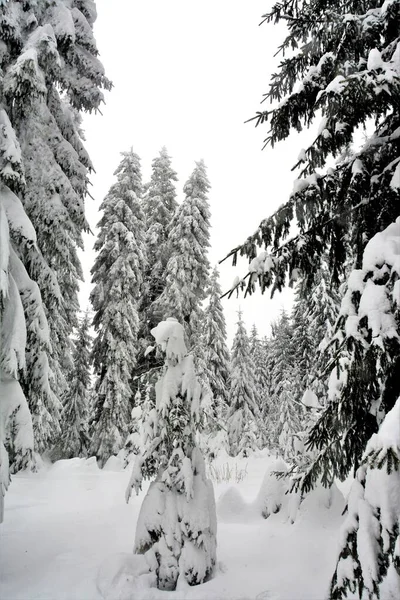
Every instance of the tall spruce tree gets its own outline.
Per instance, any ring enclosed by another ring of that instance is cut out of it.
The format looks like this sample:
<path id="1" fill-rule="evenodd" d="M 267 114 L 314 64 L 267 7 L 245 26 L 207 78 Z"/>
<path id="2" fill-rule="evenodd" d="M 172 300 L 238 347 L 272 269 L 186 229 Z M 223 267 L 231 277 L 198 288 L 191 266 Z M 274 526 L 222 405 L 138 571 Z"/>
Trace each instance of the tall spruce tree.
<path id="1" fill-rule="evenodd" d="M 148 185 L 144 199 L 144 205 L 146 220 L 146 242 L 148 261 L 146 276 L 147 291 L 146 302 L 148 306 L 145 310 L 148 334 L 157 323 L 154 314 L 154 303 L 162 293 L 165 286 L 165 269 L 169 259 L 168 240 L 171 228 L 171 221 L 178 207 L 174 182 L 178 180 L 176 172 L 172 169 L 171 159 L 164 146 L 152 163 L 152 172 L 150 181 Z"/>
<path id="2" fill-rule="evenodd" d="M 86 456 L 89 445 L 88 425 L 89 409 L 89 396 L 91 380 L 90 369 L 91 336 L 89 332 L 91 321 L 88 310 L 81 319 L 74 344 L 73 359 L 73 367 L 70 374 L 68 390 L 63 398 L 63 409 L 61 417 L 61 435 L 52 453 L 52 458 L 69 458 Z"/>
<path id="3" fill-rule="evenodd" d="M 333 352 L 327 407 L 311 431 L 308 444 L 319 452 L 303 483 L 303 492 L 311 488 L 320 477 L 325 485 L 330 485 L 336 475 L 342 479 L 359 467 L 369 439 L 376 433 L 383 418 L 393 407 L 399 395 L 400 339 L 398 285 L 399 276 L 398 255 L 393 249 L 399 242 L 400 157 L 399 136 L 400 49 L 399 40 L 400 3 L 377 0 L 366 2 L 358 0 L 344 3 L 296 0 L 286 0 L 275 4 L 263 20 L 269 22 L 285 21 L 289 33 L 279 49 L 283 53 L 292 48 L 293 56 L 283 58 L 278 70 L 273 76 L 266 98 L 278 105 L 255 116 L 257 125 L 269 122 L 270 130 L 265 143 L 273 145 L 288 136 L 293 129 L 298 130 L 310 125 L 319 113 L 323 116 L 313 143 L 300 153 L 296 167 L 302 166 L 301 178 L 296 181 L 290 200 L 273 215 L 262 222 L 257 232 L 230 254 L 245 254 L 251 260 L 247 291 L 252 292 L 259 281 L 262 291 L 271 286 L 273 291 L 300 277 L 305 289 L 312 289 L 321 263 L 327 254 L 332 284 L 338 284 L 350 262 L 355 267 L 349 278 L 332 344 Z M 360 148 L 352 153 L 344 152 L 353 141 L 355 132 L 367 123 L 373 123 L 374 131 Z M 321 173 L 329 155 L 341 158 L 335 166 Z M 293 221 L 300 232 L 288 239 Z M 265 245 L 265 251 L 257 257 L 257 245 Z M 351 588 L 357 575 L 349 572 Z M 381 517 L 377 511 L 378 524 L 382 524 Z M 247 287 L 242 280 L 237 287 Z"/>
<path id="4" fill-rule="evenodd" d="M 300 422 L 300 412 L 299 401 L 302 395 L 298 388 L 300 383 L 298 373 L 296 358 L 296 350 L 293 340 L 294 332 L 293 323 L 288 313 L 283 309 L 278 319 L 272 326 L 272 337 L 270 343 L 270 359 L 272 394 L 270 401 L 270 409 L 268 417 L 269 446 L 275 448 L 287 458 L 289 457 L 288 448 L 293 449 L 295 445 L 295 437 L 301 429 Z"/>
<path id="5" fill-rule="evenodd" d="M 327 395 L 326 372 L 333 355 L 329 350 L 330 341 L 333 335 L 335 323 L 339 315 L 340 301 L 339 292 L 329 286 L 329 275 L 324 264 L 315 277 L 315 285 L 311 291 L 303 294 L 301 286 L 297 286 L 292 314 L 293 330 L 292 346 L 294 350 L 295 366 L 294 377 L 298 393 L 299 400 L 307 389 L 312 390 L 323 402 Z"/>
<path id="6" fill-rule="evenodd" d="M 161 318 L 174 317 L 184 325 L 190 349 L 200 341 L 198 333 L 200 321 L 203 317 L 202 303 L 206 297 L 206 291 L 208 286 L 210 265 L 207 255 L 210 244 L 210 213 L 208 199 L 208 193 L 210 186 L 206 173 L 206 168 L 203 161 L 199 161 L 184 187 L 185 198 L 172 220 L 167 248 L 168 262 L 165 269 L 165 287 L 162 294 L 154 303 L 154 314 Z"/>
<path id="7" fill-rule="evenodd" d="M 96 110 L 104 99 L 100 88 L 110 88 L 110 83 L 104 75 L 92 31 L 96 15 L 94 3 L 89 0 L 75 0 L 68 4 L 59 0 L 50 3 L 11 1 L 0 5 L 0 36 L 3 41 L 0 63 L 2 74 L 0 101 L 3 117 L 2 139 L 15 137 L 19 141 L 21 165 L 17 179 L 7 174 L 8 184 L 19 195 L 36 232 L 36 246 L 18 245 L 17 249 L 30 277 L 38 284 L 45 307 L 51 334 L 49 342 L 33 334 L 34 323 L 28 323 L 26 366 L 21 382 L 33 415 L 36 446 L 39 451 L 46 449 L 59 431 L 60 397 L 65 388 L 65 374 L 71 365 L 69 336 L 76 324 L 78 281 L 82 276 L 77 250 L 82 244 L 81 233 L 87 226 L 84 215 L 84 199 L 87 192 L 88 174 L 92 166 L 82 143 L 79 112 Z M 15 153 L 11 158 L 12 164 L 17 162 Z"/>
<path id="8" fill-rule="evenodd" d="M 259 337 L 256 325 L 253 324 L 250 335 L 250 355 L 252 359 L 255 376 L 255 381 L 257 393 L 256 399 L 261 414 L 267 413 L 267 405 L 269 377 L 270 376 L 267 358 L 266 345 Z"/>
<path id="9" fill-rule="evenodd" d="M 139 322 L 137 307 L 141 292 L 146 265 L 145 248 L 144 214 L 141 202 L 142 188 L 140 158 L 131 150 L 122 154 L 122 160 L 115 173 L 117 180 L 111 187 L 100 208 L 104 212 L 99 224 L 100 232 L 94 247 L 98 253 L 92 272 L 92 280 L 95 286 L 91 294 L 91 300 L 95 313 L 93 322 L 96 332 L 92 352 L 96 381 L 95 414 L 93 420 L 90 453 L 97 456 L 101 464 L 121 449 L 127 435 L 132 396 L 131 381 L 137 358 Z"/>
<path id="10" fill-rule="evenodd" d="M 156 352 L 146 353 L 146 349 L 153 344 L 150 332 L 162 318 L 169 315 L 160 314 L 157 301 L 165 288 L 165 271 L 169 258 L 169 245 L 168 241 L 172 219 L 177 209 L 175 183 L 178 179 L 176 172 L 172 169 L 171 160 L 166 148 L 164 146 L 158 155 L 152 162 L 152 170 L 150 182 L 144 186 L 143 204 L 146 223 L 146 244 L 147 266 L 144 275 L 143 291 L 138 306 L 140 326 L 139 335 L 140 347 L 135 375 L 135 388 L 141 394 L 148 386 L 153 391 L 156 378 L 157 367 L 161 366 L 161 359 Z"/>
<path id="11" fill-rule="evenodd" d="M 236 334 L 234 338 L 231 355 L 231 375 L 228 401 L 227 424 L 230 455 L 235 456 L 241 452 L 245 453 L 250 449 L 255 449 L 257 445 L 259 414 L 256 399 L 256 390 L 254 370 L 250 355 L 250 344 L 242 318 L 242 314 L 239 310 Z"/>

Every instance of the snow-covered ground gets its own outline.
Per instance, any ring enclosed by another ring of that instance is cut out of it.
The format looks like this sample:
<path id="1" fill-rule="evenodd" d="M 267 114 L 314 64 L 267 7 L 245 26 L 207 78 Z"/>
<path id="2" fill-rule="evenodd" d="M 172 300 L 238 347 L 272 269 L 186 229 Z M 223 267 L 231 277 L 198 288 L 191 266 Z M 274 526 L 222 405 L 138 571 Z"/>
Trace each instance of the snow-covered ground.
<path id="1" fill-rule="evenodd" d="M 36 474 L 20 473 L 14 477 L 6 497 L 5 521 L 0 528 L 0 596 L 2 600 L 94 600 L 104 598 L 108 600 L 164 599 L 319 600 L 325 598 L 335 561 L 344 500 L 339 492 L 329 496 L 318 489 L 302 503 L 294 525 L 290 521 L 286 507 L 266 520 L 261 517 L 257 498 L 265 472 L 272 459 L 264 452 L 247 459 L 230 460 L 233 480 L 214 484 L 218 515 L 218 569 L 213 579 L 202 585 L 170 592 L 162 592 L 148 586 L 148 576 L 139 574 L 145 571 L 144 558 L 132 554 L 136 521 L 147 485 L 139 496 L 133 496 L 128 506 L 123 496 L 130 476 L 130 468 L 122 472 L 116 459 L 110 461 L 103 470 L 99 470 L 94 459 L 75 459 L 59 461 Z M 226 459 L 222 459 L 216 469 L 219 476 L 226 472 Z M 234 480 L 244 475 L 244 479 L 238 483 Z"/>

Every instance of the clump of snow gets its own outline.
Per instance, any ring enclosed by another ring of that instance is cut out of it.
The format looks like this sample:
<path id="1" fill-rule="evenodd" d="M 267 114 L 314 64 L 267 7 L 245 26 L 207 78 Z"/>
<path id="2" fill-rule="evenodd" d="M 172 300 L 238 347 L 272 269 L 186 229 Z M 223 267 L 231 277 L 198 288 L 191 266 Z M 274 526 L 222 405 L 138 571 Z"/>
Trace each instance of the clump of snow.
<path id="1" fill-rule="evenodd" d="M 384 65 L 384 63 L 382 59 L 381 54 L 379 50 L 375 48 L 374 48 L 372 49 L 371 49 L 368 56 L 367 67 L 368 70 L 373 70 L 382 69 Z"/>
<path id="2" fill-rule="evenodd" d="M 235 276 L 231 286 L 231 290 L 233 290 L 239 285 L 240 281 L 240 280 L 239 276 Z"/>
<path id="3" fill-rule="evenodd" d="M 293 185 L 293 190 L 292 194 L 295 194 L 300 193 L 306 189 L 308 187 L 313 186 L 317 186 L 319 177 L 316 173 L 314 173 L 309 176 L 305 178 L 299 179 L 294 180 Z"/>
<path id="4" fill-rule="evenodd" d="M 303 147 L 300 151 L 299 156 L 298 154 L 297 160 L 300 162 L 306 162 L 307 158 L 306 151 Z"/>
<path id="5" fill-rule="evenodd" d="M 398 217 L 395 223 L 390 224 L 385 230 L 376 234 L 368 243 L 364 251 L 363 258 L 363 271 L 373 271 L 376 266 L 385 262 L 393 266 L 396 271 L 400 274 L 400 217 Z"/>
<path id="6" fill-rule="evenodd" d="M 186 354 L 187 351 L 184 339 L 184 327 L 174 318 L 171 317 L 159 323 L 156 327 L 151 330 L 151 334 L 155 339 L 157 344 L 161 346 L 162 350 L 165 352 L 167 359 L 175 360 L 179 363 Z"/>
<path id="7" fill-rule="evenodd" d="M 328 85 L 325 89 L 325 93 L 329 94 L 330 93 L 334 94 L 341 95 L 346 86 L 347 86 L 347 82 L 345 78 L 341 75 L 337 75 Z"/>
<path id="8" fill-rule="evenodd" d="M 396 167 L 396 168 L 393 173 L 390 183 L 390 187 L 395 190 L 400 188 L 400 162 L 399 162 Z"/>
<path id="9" fill-rule="evenodd" d="M 317 396 L 312 390 L 308 388 L 304 393 L 301 401 L 304 406 L 311 409 L 316 409 L 320 408 L 320 404 Z"/>
<path id="10" fill-rule="evenodd" d="M 9 223 L 10 230 L 15 234 L 21 236 L 25 239 L 33 243 L 36 243 L 36 234 L 32 224 L 25 212 L 22 204 L 18 197 L 6 186 L 0 183 L 0 199 L 6 213 Z"/>

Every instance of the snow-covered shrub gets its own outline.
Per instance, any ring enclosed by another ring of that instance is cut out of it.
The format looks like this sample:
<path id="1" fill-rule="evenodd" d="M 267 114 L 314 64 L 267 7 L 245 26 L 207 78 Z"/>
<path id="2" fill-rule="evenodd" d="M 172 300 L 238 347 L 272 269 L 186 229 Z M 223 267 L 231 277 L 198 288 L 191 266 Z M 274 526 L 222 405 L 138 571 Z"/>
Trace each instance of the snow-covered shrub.
<path id="1" fill-rule="evenodd" d="M 196 378 L 192 356 L 188 355 L 184 341 L 184 329 L 174 318 L 168 318 L 151 331 L 157 343 L 165 353 L 165 370 L 156 385 L 156 402 L 154 427 L 143 452 L 135 461 L 127 492 L 127 502 L 133 488 L 138 492 L 141 488 L 143 478 L 155 477 L 142 504 L 136 531 L 135 552 L 146 556 L 150 569 L 156 574 L 157 588 L 165 590 L 175 590 L 179 579 L 193 585 L 202 583 L 211 576 L 216 560 L 216 511 L 212 482 L 206 478 L 204 459 L 195 443 L 196 425 L 199 421 L 199 406 L 202 390 Z"/>
<path id="2" fill-rule="evenodd" d="M 289 488 L 288 480 L 284 477 L 278 477 L 276 473 L 287 473 L 287 467 L 285 463 L 282 459 L 278 459 L 275 461 L 271 462 L 267 469 L 259 492 L 256 501 L 259 510 L 264 518 L 268 518 L 271 514 L 279 512 L 284 501 L 285 495 Z"/>
<path id="3" fill-rule="evenodd" d="M 216 483 L 230 482 L 241 483 L 246 478 L 248 474 L 247 469 L 247 463 L 243 469 L 237 463 L 231 464 L 227 462 L 221 464 L 211 463 L 208 467 L 208 472 L 210 479 Z"/>

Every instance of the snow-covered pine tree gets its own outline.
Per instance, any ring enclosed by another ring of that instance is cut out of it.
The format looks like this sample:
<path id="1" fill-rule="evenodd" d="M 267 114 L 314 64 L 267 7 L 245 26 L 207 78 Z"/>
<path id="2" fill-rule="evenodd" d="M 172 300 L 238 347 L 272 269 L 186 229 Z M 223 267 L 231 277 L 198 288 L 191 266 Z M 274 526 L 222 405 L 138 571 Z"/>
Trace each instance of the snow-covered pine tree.
<path id="1" fill-rule="evenodd" d="M 368 443 L 362 460 L 351 488 L 347 505 L 347 515 L 341 530 L 340 541 L 341 547 L 334 575 L 331 582 L 330 595 L 331 600 L 341 600 L 347 597 L 349 592 L 371 600 L 378 598 L 398 598 L 400 587 L 400 398 L 394 407 L 388 412 L 377 433 L 373 435 Z M 386 583 L 386 591 L 381 589 Z"/>
<path id="2" fill-rule="evenodd" d="M 229 382 L 230 356 L 226 341 L 227 338 L 225 317 L 223 311 L 222 303 L 220 297 L 222 293 L 219 281 L 219 274 L 216 266 L 212 272 L 210 280 L 210 285 L 208 293 L 208 303 L 204 312 L 205 321 L 203 339 L 204 349 L 204 360 L 207 370 L 207 375 L 212 394 L 214 406 L 213 415 L 215 419 L 220 418 L 223 412 L 225 412 L 228 398 L 229 388 Z"/>
<path id="3" fill-rule="evenodd" d="M 135 462 L 126 495 L 128 502 L 133 488 L 138 493 L 141 488 L 143 478 L 157 477 L 150 486 L 142 505 L 136 530 L 135 552 L 146 555 L 150 570 L 154 572 L 158 589 L 174 590 L 181 581 L 193 585 L 202 583 L 211 576 L 216 560 L 216 512 L 212 482 L 206 478 L 204 460 L 195 443 L 196 425 L 200 421 L 199 409 L 202 391 L 195 374 L 193 356 L 187 354 L 184 338 L 184 327 L 173 318 L 169 318 L 152 330 L 152 335 L 165 354 L 164 372 L 156 385 L 156 403 L 154 425 L 144 452 Z"/>
<path id="4" fill-rule="evenodd" d="M 309 148 L 301 151 L 297 165 L 304 167 L 288 202 L 262 222 L 256 234 L 230 253 L 246 255 L 251 260 L 247 291 L 253 293 L 258 279 L 262 291 L 271 286 L 273 291 L 282 288 L 287 281 L 302 280 L 304 290 L 312 289 L 321 264 L 327 255 L 331 282 L 338 284 L 350 261 L 354 261 L 357 270 L 350 277 L 337 332 L 328 406 L 312 431 L 309 443 L 318 450 L 319 461 L 304 484 L 311 487 L 321 475 L 324 483 L 329 484 L 336 475 L 344 479 L 352 467 L 357 468 L 369 438 L 376 432 L 383 417 L 393 406 L 399 394 L 398 372 L 400 356 L 398 309 L 392 294 L 397 278 L 396 255 L 384 253 L 374 245 L 375 260 L 370 255 L 363 268 L 363 251 L 377 232 L 385 232 L 399 215 L 400 183 L 400 158 L 398 128 L 400 117 L 397 99 L 400 92 L 400 48 L 398 34 L 400 3 L 375 0 L 368 3 L 357 1 L 339 5 L 335 2 L 286 0 L 275 4 L 264 19 L 269 22 L 286 22 L 289 34 L 279 49 L 283 52 L 292 47 L 294 56 L 284 57 L 272 81 L 266 98 L 280 104 L 257 115 L 257 123 L 269 122 L 270 131 L 266 143 L 273 144 L 308 125 L 322 112 L 322 119 L 315 139 Z M 374 123 L 375 130 L 362 146 L 350 153 L 342 153 L 353 142 L 355 132 L 366 123 Z M 323 173 L 319 172 L 330 155 L 340 158 L 339 164 Z M 299 233 L 289 238 L 292 222 L 297 225 Z M 257 256 L 257 246 L 265 246 L 265 251 Z M 376 308 L 375 314 L 368 309 L 369 300 Z M 379 294 L 384 303 L 378 306 L 375 301 Z"/>
<path id="5" fill-rule="evenodd" d="M 285 426 L 285 414 L 292 416 L 290 420 L 291 425 L 282 438 L 286 440 L 294 435 L 301 428 L 298 416 L 299 409 L 296 403 L 298 396 L 296 388 L 296 371 L 295 350 L 292 342 L 293 338 L 293 326 L 289 314 L 283 309 L 278 319 L 271 327 L 272 333 L 269 343 L 269 367 L 271 371 L 269 410 L 267 418 L 268 444 L 270 448 L 274 448 L 282 454 L 286 452 L 286 443 L 281 447 L 280 436 Z"/>
<path id="6" fill-rule="evenodd" d="M 86 456 L 89 445 L 88 425 L 89 395 L 91 381 L 90 368 L 91 337 L 89 332 L 91 321 L 88 309 L 81 319 L 74 344 L 73 359 L 73 367 L 70 374 L 68 388 L 63 398 L 63 408 L 61 418 L 61 433 L 60 438 L 52 452 L 52 458 L 59 459 Z"/>
<path id="7" fill-rule="evenodd" d="M 41 451 L 47 448 L 59 429 L 59 397 L 65 388 L 65 372 L 70 368 L 70 346 L 69 337 L 76 323 L 78 280 L 82 276 L 76 248 L 82 247 L 81 232 L 87 227 L 83 208 L 88 182 L 88 171 L 93 167 L 83 146 L 78 111 L 95 111 L 103 100 L 101 88 L 109 88 L 110 84 L 104 75 L 92 31 L 96 13 L 94 2 L 90 0 L 75 0 L 67 5 L 61 0 L 50 3 L 10 1 L 0 4 L 0 34 L 3 44 L 0 61 L 3 78 L 0 94 L 0 103 L 10 127 L 4 136 L 13 135 L 18 139 L 22 150 L 21 171 L 25 171 L 25 182 L 17 189 L 8 183 L 13 191 L 20 195 L 27 213 L 36 230 L 38 247 L 41 254 L 32 251 L 32 246 L 25 246 L 18 249 L 30 277 L 37 282 L 42 296 L 51 333 L 51 348 L 41 335 L 37 337 L 29 325 L 25 375 L 21 381 L 33 415 L 37 448 Z"/>
<path id="8" fill-rule="evenodd" d="M 310 325 L 307 317 L 308 299 L 302 297 L 300 289 L 298 287 L 295 292 L 295 298 L 291 315 L 291 321 L 292 337 L 290 342 L 293 356 L 293 370 L 291 374 L 292 387 L 295 400 L 299 401 L 307 388 L 313 380 L 315 361 L 317 352 L 318 344 L 315 331 Z"/>
<path id="9" fill-rule="evenodd" d="M 259 408 L 260 414 L 265 415 L 268 411 L 268 395 L 269 391 L 270 369 L 267 359 L 267 347 L 265 341 L 260 340 L 256 325 L 253 323 L 250 334 L 250 355 L 253 362 L 253 366 L 255 377 L 255 384 L 257 393 L 256 400 Z"/>
<path id="10" fill-rule="evenodd" d="M 48 333 L 47 324 L 43 310 L 40 294 L 36 284 L 30 280 L 22 263 L 15 252 L 13 238 L 22 244 L 26 243 L 35 244 L 36 238 L 32 225 L 25 213 L 20 201 L 7 186 L 1 183 L 0 192 L 0 523 L 3 519 L 4 509 L 4 496 L 10 481 L 9 456 L 16 467 L 27 467 L 32 457 L 33 445 L 32 421 L 27 403 L 18 380 L 19 373 L 25 367 L 25 350 L 27 335 L 23 304 L 20 295 L 25 294 L 36 314 L 35 325 L 38 321 L 43 328 L 43 334 Z M 9 174 L 12 173 L 12 158 L 17 164 L 17 155 L 13 155 L 9 147 Z M 8 141 L 6 136 L 2 139 L 3 143 Z M 5 151 L 5 144 L 1 149 Z"/>
<path id="11" fill-rule="evenodd" d="M 40 292 L 36 282 L 31 280 L 25 268 L 29 261 L 43 264 L 43 260 L 37 248 L 37 237 L 31 222 L 25 212 L 22 204 L 17 195 L 25 184 L 20 146 L 3 104 L 0 90 L 0 522 L 3 518 L 4 496 L 10 480 L 10 466 L 13 471 L 32 466 L 33 448 L 33 438 L 32 421 L 28 405 L 20 385 L 19 379 L 26 364 L 26 343 L 29 334 L 35 336 L 38 363 L 49 348 L 49 330 Z M 44 370 L 41 377 L 46 378 L 47 374 Z"/>
<path id="12" fill-rule="evenodd" d="M 238 314 L 237 330 L 233 342 L 231 355 L 230 382 L 228 401 L 227 424 L 230 455 L 235 456 L 241 452 L 245 453 L 250 449 L 257 449 L 258 428 L 262 425 L 259 421 L 259 413 L 256 401 L 257 392 L 252 361 L 250 355 L 250 344 L 240 310 Z"/>
<path id="13" fill-rule="evenodd" d="M 260 341 L 261 349 L 260 353 L 262 357 L 262 361 L 264 365 L 264 370 L 262 379 L 263 391 L 262 401 L 260 405 L 261 417 L 264 424 L 266 425 L 267 431 L 269 431 L 272 424 L 272 418 L 274 411 L 273 401 L 274 399 L 274 393 L 275 389 L 273 383 L 273 359 L 272 352 L 273 348 L 272 337 L 264 336 Z"/>
<path id="14" fill-rule="evenodd" d="M 174 182 L 178 180 L 176 172 L 172 169 L 171 160 L 166 148 L 164 146 L 152 163 L 152 173 L 144 198 L 144 207 L 146 219 L 146 244 L 148 260 L 148 265 L 146 275 L 146 305 L 144 309 L 148 333 L 154 328 L 159 321 L 154 314 L 156 300 L 163 292 L 165 285 L 165 269 L 169 259 L 168 239 L 170 232 L 172 219 L 178 207 Z"/>
<path id="15" fill-rule="evenodd" d="M 339 292 L 329 286 L 329 275 L 324 262 L 315 279 L 315 284 L 310 292 L 302 292 L 301 286 L 297 286 L 292 314 L 293 331 L 292 346 L 294 350 L 296 388 L 298 392 L 297 399 L 300 399 L 306 390 L 310 389 L 325 401 L 327 394 L 326 373 L 329 363 L 332 358 L 331 353 L 327 350 L 333 334 L 335 324 L 339 314 L 340 303 Z"/>
<path id="16" fill-rule="evenodd" d="M 138 304 L 139 320 L 139 337 L 140 347 L 135 374 L 135 387 L 140 394 L 149 386 L 154 390 L 154 384 L 157 378 L 158 368 L 163 360 L 154 352 L 146 353 L 146 349 L 153 344 L 150 332 L 160 320 L 168 316 L 159 313 L 156 302 L 165 288 L 165 269 L 169 259 L 168 241 L 172 219 L 177 209 L 176 193 L 174 182 L 178 180 L 176 172 L 172 169 L 171 160 L 166 148 L 164 146 L 158 155 L 152 162 L 152 170 L 150 182 L 144 186 L 143 205 L 146 223 L 146 243 L 147 267 L 144 276 L 143 292 Z"/>
<path id="17" fill-rule="evenodd" d="M 293 383 L 289 383 L 288 379 L 285 378 L 282 382 L 278 393 L 279 403 L 279 424 L 278 428 L 279 434 L 279 451 L 285 460 L 289 461 L 295 457 L 299 452 L 302 415 L 298 407 L 293 401 L 295 393 L 293 389 Z"/>
<path id="18" fill-rule="evenodd" d="M 400 263 L 400 218 L 370 240 L 365 249 L 361 269 L 354 269 L 349 277 L 330 351 L 334 356 L 334 368 L 330 374 L 327 406 L 308 437 L 310 448 L 322 449 L 305 478 L 304 485 L 309 487 L 321 473 L 326 483 L 336 476 L 344 479 L 351 469 L 357 470 L 369 436 L 376 432 L 386 413 L 393 407 L 396 394 L 400 394 L 400 384 L 398 376 L 400 365 Z M 348 434 L 357 428 L 357 436 Z"/>
<path id="19" fill-rule="evenodd" d="M 96 455 L 102 465 L 113 454 L 119 453 L 127 437 L 132 398 L 131 382 L 138 352 L 138 336 L 139 324 L 137 307 L 141 292 L 144 272 L 146 267 L 144 215 L 141 203 L 142 187 L 139 157 L 131 150 L 122 154 L 122 160 L 115 173 L 117 180 L 111 187 L 100 208 L 104 212 L 99 224 L 100 232 L 95 244 L 97 255 L 92 271 L 92 280 L 95 286 L 91 294 L 91 300 L 95 313 L 93 322 L 96 332 L 92 354 L 95 373 L 97 377 L 95 385 L 96 393 L 94 422 L 90 453 Z"/>
<path id="20" fill-rule="evenodd" d="M 199 161 L 184 187 L 185 198 L 172 220 L 167 248 L 167 254 L 169 258 L 165 271 L 165 287 L 161 295 L 154 303 L 154 315 L 161 318 L 174 317 L 184 325 L 190 349 L 199 341 L 199 324 L 203 316 L 202 303 L 206 297 L 209 280 L 209 274 L 210 266 L 207 255 L 210 244 L 210 210 L 207 196 L 210 186 L 206 173 L 206 168 L 203 161 Z"/>

